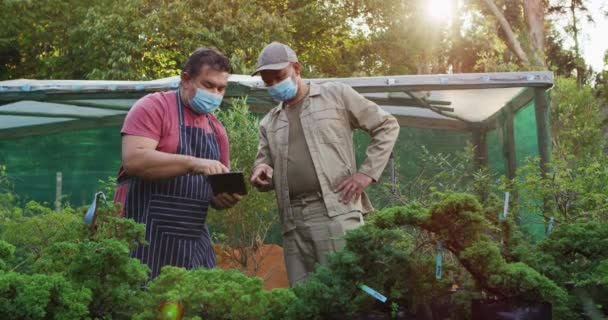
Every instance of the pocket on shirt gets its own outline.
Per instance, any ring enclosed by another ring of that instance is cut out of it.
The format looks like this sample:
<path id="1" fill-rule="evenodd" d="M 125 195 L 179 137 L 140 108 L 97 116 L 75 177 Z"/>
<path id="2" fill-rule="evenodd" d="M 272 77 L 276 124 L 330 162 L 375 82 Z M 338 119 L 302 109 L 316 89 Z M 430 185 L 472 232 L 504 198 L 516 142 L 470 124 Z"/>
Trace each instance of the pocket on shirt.
<path id="1" fill-rule="evenodd" d="M 344 139 L 346 130 L 344 122 L 344 117 L 338 109 L 334 108 L 329 108 L 313 112 L 312 114 L 315 124 L 315 135 L 318 136 L 321 143 L 339 143 Z"/>
<path id="2" fill-rule="evenodd" d="M 272 152 L 274 148 L 287 144 L 287 133 L 288 127 L 286 123 L 278 127 L 268 128 L 266 133 L 269 145 Z"/>

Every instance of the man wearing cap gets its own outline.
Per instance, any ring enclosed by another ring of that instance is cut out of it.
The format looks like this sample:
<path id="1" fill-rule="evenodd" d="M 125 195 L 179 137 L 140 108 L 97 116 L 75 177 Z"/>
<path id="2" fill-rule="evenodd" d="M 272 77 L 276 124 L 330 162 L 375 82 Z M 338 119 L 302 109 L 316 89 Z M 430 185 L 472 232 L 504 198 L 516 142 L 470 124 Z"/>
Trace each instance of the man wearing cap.
<path id="1" fill-rule="evenodd" d="M 328 254 L 342 249 L 345 243 L 342 237 L 346 231 L 364 224 L 362 215 L 373 209 L 364 190 L 382 174 L 399 133 L 399 126 L 395 118 L 345 84 L 338 82 L 330 82 L 319 84 L 307 84 L 301 77 L 301 66 L 294 51 L 284 44 L 273 42 L 264 48 L 259 56 L 257 68 L 254 74 L 260 73 L 271 97 L 280 103 L 261 120 L 259 132 L 259 147 L 251 179 L 252 184 L 262 191 L 275 190 L 279 207 L 283 234 L 285 259 L 289 281 L 292 287 L 306 278 L 307 274 L 313 271 L 316 263 L 326 264 Z M 354 129 L 362 129 L 370 135 L 371 141 L 367 149 L 366 158 L 357 171 L 352 137 Z"/>

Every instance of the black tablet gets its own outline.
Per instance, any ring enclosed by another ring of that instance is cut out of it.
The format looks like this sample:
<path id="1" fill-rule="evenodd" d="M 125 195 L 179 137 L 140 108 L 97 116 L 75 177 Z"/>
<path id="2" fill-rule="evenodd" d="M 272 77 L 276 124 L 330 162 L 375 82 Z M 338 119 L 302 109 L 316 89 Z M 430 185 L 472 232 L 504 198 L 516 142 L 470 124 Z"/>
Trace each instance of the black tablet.
<path id="1" fill-rule="evenodd" d="M 210 175 L 207 177 L 213 191 L 214 195 L 225 193 L 245 195 L 247 194 L 247 190 L 244 178 L 243 172 L 230 172 L 220 174 Z"/>

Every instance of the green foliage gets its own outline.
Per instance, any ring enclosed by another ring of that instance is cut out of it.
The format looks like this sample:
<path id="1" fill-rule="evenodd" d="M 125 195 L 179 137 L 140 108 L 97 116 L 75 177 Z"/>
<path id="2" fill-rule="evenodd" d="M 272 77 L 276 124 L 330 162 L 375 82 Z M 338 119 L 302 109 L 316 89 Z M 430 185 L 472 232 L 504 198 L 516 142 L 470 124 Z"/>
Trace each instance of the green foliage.
<path id="1" fill-rule="evenodd" d="M 426 210 L 415 203 L 402 207 L 386 209 L 376 215 L 371 222 L 381 228 L 392 228 L 404 225 L 413 225 L 432 233 L 437 240 L 444 242 L 444 247 L 452 252 L 457 258 L 460 263 L 471 275 L 481 290 L 500 298 L 519 298 L 552 302 L 555 310 L 566 311 L 567 296 L 566 292 L 552 281 L 524 263 L 519 262 L 511 263 L 507 262 L 501 253 L 500 247 L 497 241 L 491 238 L 492 224 L 486 217 L 483 209 L 475 197 L 465 194 L 439 194 L 439 201 Z"/>
<path id="2" fill-rule="evenodd" d="M 89 3 L 73 0 L 52 0 L 39 7 L 34 1 L 0 1 L 0 12 L 4 13 L 0 23 L 0 79 L 33 78 L 119 79 L 130 80 L 150 79 L 176 75 L 190 52 L 200 46 L 216 46 L 229 57 L 236 72 L 246 74 L 253 70 L 259 52 L 265 44 L 275 40 L 287 43 L 294 47 L 305 67 L 305 76 L 335 76 L 489 71 L 514 71 L 524 67 L 512 53 L 512 48 L 493 15 L 481 1 L 471 1 L 452 5 L 451 19 L 434 20 L 429 13 L 433 10 L 427 1 L 378 1 L 368 0 L 337 2 L 310 0 L 234 0 L 229 3 L 219 0 L 206 1 L 194 0 L 165 1 L 129 0 L 119 2 L 106 0 Z M 510 1 L 495 0 L 526 50 L 530 42 L 521 4 Z M 550 41 L 551 48 L 546 53 L 551 63 L 566 74 L 570 61 L 562 40 Z M 556 28 L 548 21 L 548 30 Z"/>
<path id="3" fill-rule="evenodd" d="M 5 281 L 6 291 L 3 297 L 7 303 L 14 300 L 16 305 L 27 310 L 37 310 L 30 314 L 16 313 L 5 305 L 0 310 L 0 314 L 15 314 L 14 318 L 28 317 L 34 319 L 42 319 L 51 316 L 60 319 L 73 319 L 90 317 L 102 319 L 129 319 L 133 313 L 140 310 L 142 295 L 140 289 L 148 279 L 148 268 L 137 260 L 129 257 L 129 250 L 144 240 L 144 226 L 137 224 L 132 220 L 120 217 L 120 207 L 112 204 L 99 203 L 96 229 L 86 225 L 82 221 L 86 208 L 75 210 L 68 207 L 59 213 L 34 202 L 29 202 L 25 207 L 23 216 L 6 222 L 3 227 L 0 257 L 3 262 L 3 269 L 13 265 L 12 271 L 3 274 L 0 279 Z M 10 257 L 15 249 L 12 245 L 17 246 L 16 257 L 14 263 Z M 34 290 L 30 286 L 37 286 L 40 282 L 48 283 Z M 74 312 L 81 312 L 77 317 Z"/>
<path id="4" fill-rule="evenodd" d="M 421 309 L 428 308 L 433 301 L 443 296 L 451 286 L 456 269 L 452 260 L 446 259 L 444 270 L 446 276 L 439 281 L 435 280 L 434 265 L 435 261 L 432 249 L 436 243 L 422 242 L 417 244 L 414 230 L 402 228 L 379 229 L 374 223 L 370 223 L 351 231 L 345 237 L 348 246 L 344 250 L 333 255 L 327 267 L 319 267 L 305 282 L 293 289 L 298 299 L 289 307 L 289 319 L 327 319 L 354 318 L 357 314 L 372 313 L 383 314 L 387 316 L 395 312 L 394 305 L 402 306 L 416 313 Z M 386 304 L 380 304 L 357 286 L 363 283 L 390 298 Z M 375 221 L 379 216 L 375 214 L 371 220 Z"/>
<path id="5" fill-rule="evenodd" d="M 537 214 L 544 217 L 546 223 L 552 215 L 558 222 L 569 223 L 593 220 L 600 221 L 605 221 L 608 204 L 608 170 L 606 159 L 597 158 L 585 163 L 584 159 L 577 163 L 570 164 L 557 158 L 549 164 L 551 173 L 543 177 L 538 169 L 539 160 L 530 160 L 518 170 L 518 178 L 515 183 L 515 187 L 518 193 L 527 195 L 521 202 L 522 207 L 529 212 Z M 547 205 L 543 203 L 542 199 L 546 199 Z"/>
<path id="6" fill-rule="evenodd" d="M 604 281 L 600 275 L 606 276 L 605 269 L 606 259 L 608 259 L 608 224 L 599 222 L 589 222 L 560 225 L 544 241 L 539 244 L 538 249 L 542 254 L 530 257 L 535 268 L 553 279 L 561 285 L 572 284 L 577 286 L 594 285 L 602 285 Z"/>
<path id="7" fill-rule="evenodd" d="M 98 318 L 129 319 L 134 312 L 139 310 L 140 296 L 139 290 L 148 277 L 148 268 L 140 263 L 139 260 L 130 258 L 128 248 L 123 242 L 113 239 L 105 239 L 100 241 L 73 243 L 61 242 L 51 245 L 48 249 L 48 256 L 37 263 L 36 268 L 38 272 L 48 274 L 62 274 L 73 283 L 78 284 L 91 290 L 93 298 L 88 307 L 90 316 Z"/>
<path id="8" fill-rule="evenodd" d="M 6 170 L 6 166 L 0 163 L 0 223 L 14 219 L 19 217 L 22 215 L 22 211 L 16 205 L 18 198 L 14 191 L 13 186 L 7 175 Z"/>
<path id="9" fill-rule="evenodd" d="M 2 229 L 1 238 L 17 247 L 17 264 L 20 271 L 25 271 L 37 260 L 45 255 L 45 251 L 51 244 L 63 241 L 75 241 L 81 236 L 79 231 L 82 217 L 69 210 L 62 212 L 55 212 L 35 202 L 29 202 L 24 211 L 28 213 L 22 217 L 5 222 Z"/>
<path id="10" fill-rule="evenodd" d="M 101 204 L 96 222 L 100 225 L 96 230 L 80 222 L 77 228 L 81 235 L 71 241 L 61 241 L 50 243 L 34 266 L 35 272 L 46 274 L 60 274 L 69 280 L 91 290 L 93 298 L 88 307 L 91 316 L 99 318 L 128 319 L 135 311 L 139 310 L 141 295 L 139 291 L 148 278 L 148 267 L 138 260 L 129 257 L 129 251 L 136 246 L 138 242 L 144 242 L 144 226 L 136 223 L 132 220 L 119 217 L 119 207 L 111 206 L 105 207 Z"/>
<path id="11" fill-rule="evenodd" d="M 88 313 L 87 305 L 92 298 L 90 290 L 69 281 L 59 274 L 48 275 L 38 274 L 33 275 L 0 271 L 0 318 L 5 319 L 60 319 L 67 320 L 88 318 Z"/>
<path id="12" fill-rule="evenodd" d="M 310 52 L 301 54 L 303 59 L 331 72 L 351 72 L 346 66 L 341 70 L 335 70 L 336 62 L 348 54 L 354 62 L 355 55 L 349 55 L 352 41 L 346 14 L 338 10 L 335 6 L 316 1 L 232 1 L 228 4 L 221 0 L 205 1 L 189 0 L 167 1 L 130 0 L 119 2 L 105 0 L 92 3 L 70 0 L 52 0 L 41 7 L 30 1 L 1 1 L 0 11 L 5 13 L 0 30 L 0 50 L 3 54 L 0 63 L 0 79 L 34 78 L 121 79 L 127 80 L 152 79 L 176 75 L 190 52 L 201 46 L 217 47 L 229 57 L 236 73 L 248 73 L 253 70 L 258 54 L 265 44 L 275 40 L 290 43 L 298 49 L 305 49 Z M 334 46 L 335 41 L 345 41 L 345 49 Z"/>
<path id="13" fill-rule="evenodd" d="M 576 161 L 581 162 L 590 158 L 596 158 L 603 155 L 603 149 L 605 142 L 602 136 L 602 123 L 603 119 L 601 107 L 590 86 L 586 85 L 579 87 L 575 79 L 557 77 L 554 89 L 551 94 L 552 98 L 552 106 L 550 123 L 554 142 L 553 157 L 570 162 Z"/>
<path id="14" fill-rule="evenodd" d="M 220 233 L 224 236 L 219 239 L 225 252 L 236 265 L 243 271 L 252 270 L 252 275 L 256 275 L 258 268 L 262 261 L 256 260 L 256 251 L 260 244 L 266 240 L 270 229 L 276 220 L 276 201 L 273 193 L 264 193 L 250 187 L 248 195 L 233 208 L 220 211 L 212 210 L 208 216 L 208 222 L 216 234 Z M 218 117 L 226 129 L 230 143 L 231 170 L 236 171 L 243 171 L 246 178 L 250 176 L 257 150 L 258 118 L 251 114 L 244 100 L 232 100 L 231 107 L 218 113 Z"/>
<path id="15" fill-rule="evenodd" d="M 107 201 L 112 201 L 115 197 L 116 190 L 117 186 L 117 178 L 114 176 L 110 176 L 106 178 L 108 179 L 99 179 L 98 182 L 98 186 L 99 184 L 98 190 L 103 192 L 105 196 Z"/>
<path id="16" fill-rule="evenodd" d="M 0 271 L 6 270 L 8 265 L 6 264 L 8 263 L 14 258 L 15 248 L 14 246 L 5 241 L 1 240 L 0 241 Z"/>
<path id="17" fill-rule="evenodd" d="M 401 129 L 407 136 L 400 135 L 399 141 L 403 142 L 394 150 L 395 156 L 395 171 L 396 185 L 391 182 L 388 170 L 386 170 L 378 186 L 370 188 L 369 193 L 375 205 L 388 207 L 394 205 L 406 204 L 414 201 L 427 205 L 433 203 L 435 192 L 466 192 L 478 194 L 486 194 L 500 185 L 495 176 L 489 172 L 486 168 L 476 169 L 473 161 L 474 157 L 474 148 L 468 141 L 468 136 L 462 136 L 409 128 Z M 367 146 L 367 143 L 360 143 L 357 147 Z M 358 150 L 361 154 L 364 150 Z"/>
<path id="18" fill-rule="evenodd" d="M 549 174 L 543 177 L 538 169 L 540 161 L 528 159 L 518 170 L 514 187 L 518 194 L 527 195 L 519 200 L 524 211 L 542 216 L 546 223 L 552 215 L 560 223 L 582 222 L 591 220 L 605 221 L 608 204 L 608 161 L 603 153 L 605 144 L 602 134 L 602 118 L 599 105 L 588 86 L 578 87 L 574 79 L 557 78 L 556 88 L 552 94 L 553 105 L 551 116 L 553 139 L 552 161 L 548 164 Z"/>
<path id="19" fill-rule="evenodd" d="M 309 275 L 307 281 L 295 288 L 294 292 L 297 298 L 289 308 L 287 319 L 310 319 L 314 320 L 327 319 L 336 319 L 341 316 L 348 318 L 353 316 L 356 308 L 351 302 L 356 294 L 356 288 L 354 284 L 342 283 L 344 280 L 337 278 L 337 274 L 326 267 L 320 266 L 313 274 Z M 344 253 L 340 253 L 335 259 L 344 255 Z"/>
<path id="20" fill-rule="evenodd" d="M 288 306 L 294 299 L 293 293 L 286 289 L 276 289 L 268 292 L 263 289 L 263 281 L 259 278 L 248 277 L 240 272 L 215 269 L 208 270 L 202 269 L 187 271 L 181 268 L 169 267 L 164 267 L 160 275 L 149 284 L 148 293 L 150 297 L 147 301 L 143 312 L 133 318 L 138 319 L 154 319 L 158 316 L 161 306 L 166 302 L 177 302 L 184 310 L 184 319 L 204 319 L 208 320 L 225 319 L 285 319 L 284 313 Z"/>

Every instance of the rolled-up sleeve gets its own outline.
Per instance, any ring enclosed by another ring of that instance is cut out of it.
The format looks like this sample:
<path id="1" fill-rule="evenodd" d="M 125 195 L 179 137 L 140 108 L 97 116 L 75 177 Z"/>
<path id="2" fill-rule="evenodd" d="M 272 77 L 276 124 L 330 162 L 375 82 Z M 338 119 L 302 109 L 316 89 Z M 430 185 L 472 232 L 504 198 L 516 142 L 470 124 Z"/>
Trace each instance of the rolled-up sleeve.
<path id="1" fill-rule="evenodd" d="M 365 131 L 370 135 L 371 139 L 366 151 L 366 158 L 359 168 L 359 172 L 367 175 L 376 181 L 379 179 L 388 161 L 398 136 L 400 128 L 397 119 L 371 101 L 367 99 L 347 85 L 343 85 L 342 96 L 343 102 L 349 118 L 352 127 L 361 129 Z"/>

